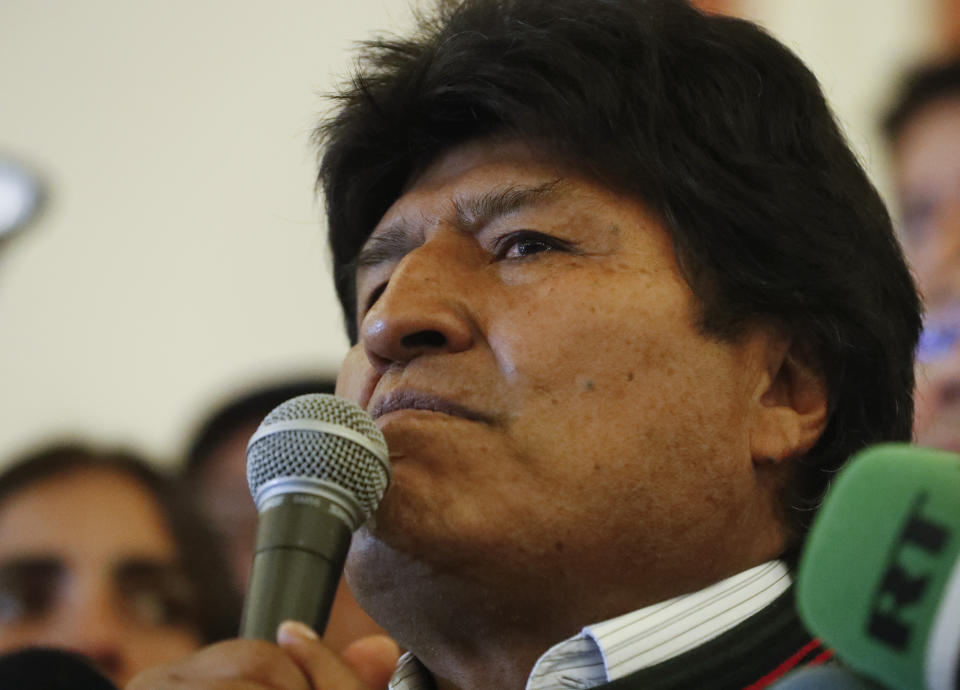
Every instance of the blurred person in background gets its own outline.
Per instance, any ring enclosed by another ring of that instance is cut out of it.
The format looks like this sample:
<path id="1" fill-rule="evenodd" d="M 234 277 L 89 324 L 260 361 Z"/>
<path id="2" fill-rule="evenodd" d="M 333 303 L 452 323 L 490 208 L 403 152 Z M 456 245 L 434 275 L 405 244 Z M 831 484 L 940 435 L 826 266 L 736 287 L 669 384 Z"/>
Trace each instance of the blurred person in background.
<path id="1" fill-rule="evenodd" d="M 0 473 L 0 652 L 8 653 L 31 647 L 53 647 L 83 654 L 118 686 L 146 667 L 178 658 L 198 647 L 235 633 L 236 604 L 222 585 L 224 567 L 213 538 L 181 490 L 137 455 L 126 451 L 103 450 L 72 443 L 51 445 L 16 460 Z"/>
<path id="2" fill-rule="evenodd" d="M 246 445 L 262 420 L 271 410 L 290 398 L 309 393 L 334 393 L 333 378 L 305 378 L 264 384 L 227 399 L 210 412 L 193 434 L 188 446 L 183 473 L 186 483 L 193 491 L 198 505 L 205 513 L 222 543 L 229 562 L 235 590 L 239 594 L 246 591 L 253 559 L 257 525 L 257 512 L 248 486 L 246 472 Z M 383 631 L 358 605 L 345 581 L 341 579 L 324 637 L 334 649 L 341 650 L 355 639 Z"/>
<path id="3" fill-rule="evenodd" d="M 919 365 L 916 400 L 916 439 L 918 443 L 960 451 L 960 54 L 951 58 L 919 66 L 906 77 L 898 95 L 884 122 L 884 128 L 893 150 L 896 191 L 901 215 L 900 232 L 905 252 L 917 279 L 926 307 L 925 327 L 918 350 Z"/>

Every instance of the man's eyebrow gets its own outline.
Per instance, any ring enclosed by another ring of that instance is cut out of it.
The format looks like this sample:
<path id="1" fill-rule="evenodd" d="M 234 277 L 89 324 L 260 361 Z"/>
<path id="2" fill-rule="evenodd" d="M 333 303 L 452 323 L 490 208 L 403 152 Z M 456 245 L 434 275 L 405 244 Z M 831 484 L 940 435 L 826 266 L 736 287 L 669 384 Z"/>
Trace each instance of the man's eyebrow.
<path id="1" fill-rule="evenodd" d="M 384 230 L 369 238 L 352 263 L 354 270 L 400 259 L 415 248 L 418 243 L 414 229 L 401 219 L 391 224 Z"/>
<path id="2" fill-rule="evenodd" d="M 511 185 L 493 189 L 476 196 L 453 199 L 458 224 L 465 232 L 474 232 L 496 219 L 527 207 L 543 204 L 553 199 L 564 186 L 562 179 L 555 179 L 535 186 Z"/>
<path id="3" fill-rule="evenodd" d="M 458 228 L 465 232 L 474 233 L 497 218 L 524 208 L 544 203 L 554 198 L 564 185 L 562 179 L 556 179 L 534 186 L 512 185 L 495 188 L 478 195 L 456 198 L 452 201 Z M 369 239 L 351 264 L 352 271 L 398 260 L 417 247 L 419 243 L 419 232 L 403 219 L 399 219 Z"/>

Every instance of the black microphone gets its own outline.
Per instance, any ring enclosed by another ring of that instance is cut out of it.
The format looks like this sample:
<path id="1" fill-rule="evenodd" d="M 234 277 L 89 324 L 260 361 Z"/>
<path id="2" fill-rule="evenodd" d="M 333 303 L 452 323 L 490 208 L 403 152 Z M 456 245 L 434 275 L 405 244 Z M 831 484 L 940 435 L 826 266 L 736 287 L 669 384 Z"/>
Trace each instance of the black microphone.
<path id="1" fill-rule="evenodd" d="M 112 683 L 95 668 L 90 660 L 80 654 L 62 649 L 37 647 L 31 647 L 0 656 L 0 688 L 14 690 L 116 690 L 116 686 Z"/>
<path id="2" fill-rule="evenodd" d="M 269 413 L 249 442 L 247 453 L 248 482 L 259 514 L 256 548 L 240 631 L 242 637 L 274 641 L 279 623 L 289 619 L 300 621 L 323 634 L 353 532 L 374 512 L 392 477 L 385 439 L 365 410 L 344 399 L 324 394 L 309 394 L 286 401 Z"/>

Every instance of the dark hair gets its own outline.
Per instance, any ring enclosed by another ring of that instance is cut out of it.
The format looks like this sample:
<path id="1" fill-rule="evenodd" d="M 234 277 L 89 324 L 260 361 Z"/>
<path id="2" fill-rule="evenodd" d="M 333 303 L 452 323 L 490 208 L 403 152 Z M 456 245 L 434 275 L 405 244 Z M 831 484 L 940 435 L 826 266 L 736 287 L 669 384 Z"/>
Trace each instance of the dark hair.
<path id="1" fill-rule="evenodd" d="M 891 143 L 897 139 L 906 125 L 919 111 L 935 101 L 951 98 L 960 98 L 960 53 L 946 59 L 920 65 L 911 70 L 902 80 L 897 94 L 882 122 L 884 134 Z"/>
<path id="2" fill-rule="evenodd" d="M 269 412 L 290 398 L 310 393 L 334 393 L 335 381 L 329 377 L 318 377 L 278 382 L 262 385 L 229 398 L 213 409 L 193 433 L 186 453 L 183 471 L 187 478 L 196 478 L 207 465 L 215 450 L 239 429 L 252 425 L 258 425 Z"/>
<path id="3" fill-rule="evenodd" d="M 797 535 L 804 533 L 831 477 L 853 452 L 878 441 L 910 439 L 912 423 L 913 353 L 920 327 L 919 299 L 882 201 L 847 145 L 812 74 L 790 51 L 749 21 L 699 12 L 681 0 L 469 0 L 441 3 L 434 18 L 422 18 L 412 39 L 386 38 L 365 43 L 355 79 L 339 96 L 339 109 L 317 129 L 316 138 L 323 150 L 319 176 L 326 202 L 336 284 L 351 341 L 357 338 L 353 260 L 371 231 L 411 177 L 444 150 L 473 138 L 503 136 L 526 140 L 612 190 L 640 199 L 657 212 L 671 235 L 678 261 L 701 306 L 700 325 L 704 333 L 730 341 L 759 321 L 776 324 L 800 342 L 822 372 L 829 390 L 829 422 L 817 444 L 802 458 L 785 500 Z"/>
<path id="4" fill-rule="evenodd" d="M 146 459 L 129 450 L 97 448 L 79 442 L 65 441 L 45 446 L 21 456 L 0 473 L 0 505 L 11 496 L 29 487 L 59 476 L 94 470 L 109 471 L 135 480 L 154 497 L 177 546 L 180 563 L 189 581 L 195 589 L 195 610 L 190 613 L 200 639 L 207 643 L 235 636 L 236 622 L 239 618 L 239 603 L 224 584 L 225 562 L 212 533 L 187 494 L 174 479 L 153 468 Z"/>

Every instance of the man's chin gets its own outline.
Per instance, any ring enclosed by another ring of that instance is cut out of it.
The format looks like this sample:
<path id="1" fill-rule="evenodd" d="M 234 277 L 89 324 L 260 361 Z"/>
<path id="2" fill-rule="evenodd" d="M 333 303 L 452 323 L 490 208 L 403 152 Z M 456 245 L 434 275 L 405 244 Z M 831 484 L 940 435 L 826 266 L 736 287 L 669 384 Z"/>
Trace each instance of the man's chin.
<path id="1" fill-rule="evenodd" d="M 372 530 L 370 525 L 364 525 L 355 532 L 346 562 L 345 576 L 356 599 L 378 624 L 389 630 L 390 617 L 399 603 L 418 596 L 418 592 L 428 589 L 436 576 L 436 568 L 429 560 L 412 548 L 410 539 L 399 545 L 391 544 Z"/>
<path id="2" fill-rule="evenodd" d="M 408 533 L 399 538 L 400 531 L 392 530 L 382 533 L 374 522 L 368 521 L 354 533 L 346 562 L 346 569 L 348 580 L 353 587 L 353 580 L 390 578 L 404 570 L 409 570 L 418 565 L 423 568 L 424 561 L 419 548 L 415 548 L 416 543 Z"/>

